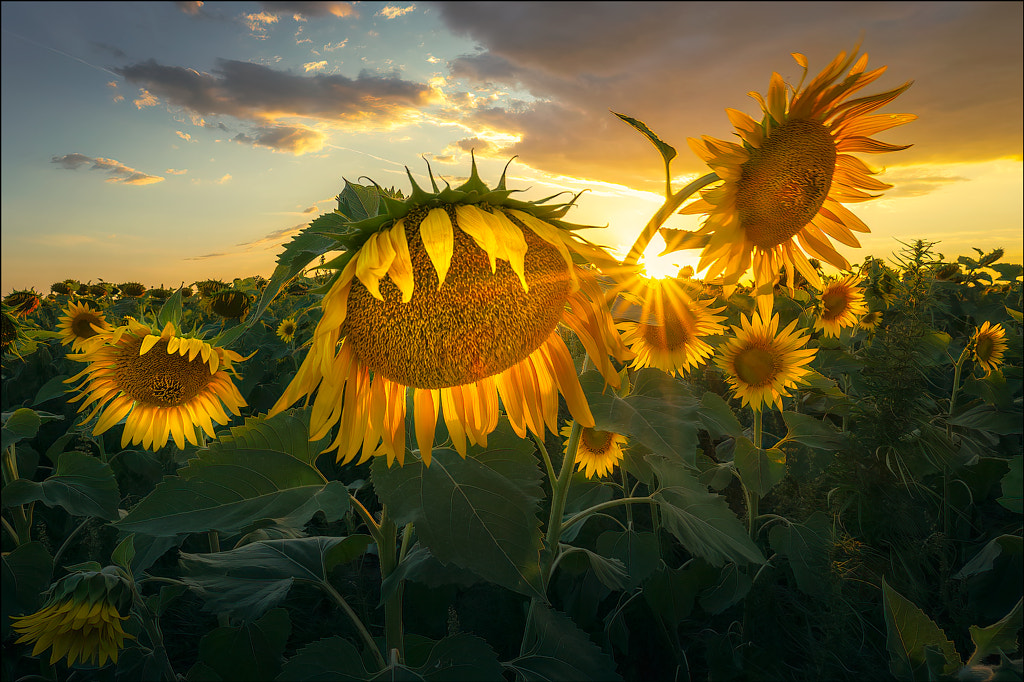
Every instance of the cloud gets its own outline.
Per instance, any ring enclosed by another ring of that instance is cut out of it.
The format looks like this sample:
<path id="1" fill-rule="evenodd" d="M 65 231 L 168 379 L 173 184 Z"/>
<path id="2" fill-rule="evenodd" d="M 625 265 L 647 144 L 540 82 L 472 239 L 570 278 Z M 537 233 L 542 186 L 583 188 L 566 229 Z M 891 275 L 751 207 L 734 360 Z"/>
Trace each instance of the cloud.
<path id="1" fill-rule="evenodd" d="M 238 246 L 246 246 L 251 248 L 249 250 L 258 247 L 272 248 L 282 244 L 287 239 L 297 234 L 308 226 L 309 223 L 302 223 L 289 227 L 273 231 L 262 237 L 253 241 L 238 244 Z"/>
<path id="2" fill-rule="evenodd" d="M 252 35 L 260 39 L 265 39 L 268 26 L 278 22 L 278 15 L 266 12 L 243 14 L 243 18 Z"/>
<path id="3" fill-rule="evenodd" d="M 315 204 L 308 207 L 301 212 L 304 214 L 309 214 L 318 212 L 318 208 Z"/>
<path id="4" fill-rule="evenodd" d="M 602 177 L 635 187 L 654 188 L 661 178 L 658 155 L 640 135 L 610 114 L 609 109 L 639 118 L 680 151 L 671 168 L 675 174 L 701 173 L 707 168 L 687 149 L 686 138 L 707 135 L 733 140 L 733 130 L 724 111 L 729 106 L 759 117 L 757 103 L 744 95 L 750 91 L 765 92 L 773 69 L 795 86 L 802 72 L 788 54 L 796 49 L 808 56 L 812 78 L 843 48 L 851 49 L 863 34 L 863 51 L 872 55 L 868 69 L 888 64 L 888 70 L 864 95 L 884 91 L 915 78 L 914 86 L 882 112 L 914 112 L 921 118 L 913 123 L 878 135 L 884 141 L 915 146 L 890 158 L 905 163 L 976 161 L 1022 155 L 1022 5 L 1018 3 L 977 3 L 952 6 L 939 3 L 593 3 L 585 13 L 570 3 L 483 3 L 441 2 L 436 4 L 442 22 L 455 34 L 476 41 L 480 50 L 449 61 L 451 75 L 471 83 L 502 85 L 517 91 L 518 102 L 507 100 L 471 112 L 456 106 L 448 115 L 472 130 L 505 131 L 522 137 L 510 150 L 532 167 L 555 169 L 578 176 Z M 962 54 L 979 55 L 978 60 L 963 60 Z"/>
<path id="5" fill-rule="evenodd" d="M 428 86 L 404 80 L 396 75 L 377 75 L 364 71 L 355 80 L 339 75 L 318 74 L 302 76 L 252 63 L 221 59 L 213 73 L 202 73 L 188 68 L 162 65 L 151 60 L 117 69 L 128 81 L 142 86 L 175 105 L 183 107 L 199 115 L 228 115 L 241 119 L 272 119 L 291 116 L 337 121 L 383 121 L 429 103 L 433 92 Z"/>
<path id="6" fill-rule="evenodd" d="M 218 184 L 222 185 L 228 183 L 232 178 L 232 176 L 228 173 L 223 176 L 215 182 Z"/>
<path id="7" fill-rule="evenodd" d="M 190 257 L 186 257 L 182 260 L 194 261 L 211 259 L 221 257 L 227 256 L 230 254 L 223 252 L 216 252 L 218 253 L 213 253 Z"/>
<path id="8" fill-rule="evenodd" d="M 173 169 L 169 168 L 164 171 L 169 175 L 182 175 L 187 173 L 189 171 L 186 169 Z"/>
<path id="9" fill-rule="evenodd" d="M 186 141 L 192 141 L 192 138 L 190 134 L 185 133 L 181 131 L 175 131 L 177 136 Z"/>
<path id="10" fill-rule="evenodd" d="M 94 158 L 78 153 L 73 153 L 58 157 L 52 157 L 50 161 L 67 170 L 76 170 L 83 166 L 91 164 L 90 170 L 101 170 L 107 174 L 106 182 L 131 185 L 147 185 L 162 182 L 165 178 L 148 174 L 129 167 L 113 159 L 103 158 Z"/>
<path id="11" fill-rule="evenodd" d="M 389 4 L 378 11 L 375 16 L 382 16 L 387 19 L 393 19 L 402 16 L 415 10 L 417 5 L 413 4 L 403 8 L 402 8 Z"/>
<path id="12" fill-rule="evenodd" d="M 158 98 L 144 88 L 140 88 L 140 95 L 138 99 L 132 100 L 138 109 L 140 109 L 157 105 L 159 102 Z"/>
<path id="13" fill-rule="evenodd" d="M 182 13 L 193 16 L 199 15 L 201 11 L 201 7 L 205 4 L 200 0 L 176 0 L 174 4 Z"/>
<path id="14" fill-rule="evenodd" d="M 268 126 L 257 128 L 254 135 L 240 133 L 234 137 L 233 141 L 254 146 L 270 148 L 276 151 L 290 153 L 298 156 L 306 153 L 319 151 L 323 148 L 326 138 L 324 134 L 314 129 L 298 126 Z"/>
<path id="15" fill-rule="evenodd" d="M 277 14 L 298 15 L 304 18 L 314 18 L 332 16 L 340 18 L 350 17 L 358 18 L 358 14 L 352 4 L 348 2 L 264 2 L 260 4 L 265 11 Z"/>
<path id="16" fill-rule="evenodd" d="M 893 168 L 875 177 L 882 181 L 894 185 L 892 189 L 886 190 L 884 194 L 885 198 L 911 197 L 922 196 L 929 193 L 946 188 L 955 183 L 964 182 L 969 182 L 970 178 L 954 175 L 922 174 L 921 167 Z"/>
<path id="17" fill-rule="evenodd" d="M 303 64 L 304 72 L 317 71 L 326 68 L 327 64 L 326 60 L 315 62 L 308 62 Z"/>
<path id="18" fill-rule="evenodd" d="M 324 45 L 323 49 L 326 51 L 332 51 L 343 48 L 347 43 L 349 39 L 347 38 L 335 43 L 328 43 Z"/>

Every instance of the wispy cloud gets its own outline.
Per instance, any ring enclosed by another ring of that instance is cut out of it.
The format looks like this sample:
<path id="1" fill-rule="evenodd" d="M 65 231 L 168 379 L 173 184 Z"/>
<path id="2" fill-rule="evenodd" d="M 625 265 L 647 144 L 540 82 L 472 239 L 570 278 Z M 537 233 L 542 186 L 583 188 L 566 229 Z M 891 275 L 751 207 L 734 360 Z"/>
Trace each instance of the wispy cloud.
<path id="1" fill-rule="evenodd" d="M 173 169 L 169 168 L 165 169 L 165 173 L 169 175 L 184 175 L 189 171 L 186 169 Z"/>
<path id="2" fill-rule="evenodd" d="M 77 170 L 85 166 L 89 166 L 89 170 L 101 170 L 107 175 L 106 182 L 131 185 L 147 185 L 162 182 L 165 178 L 161 176 L 150 175 L 127 166 L 116 160 L 101 157 L 95 158 L 78 153 L 71 153 L 63 156 L 50 158 L 52 162 L 67 170 Z"/>
<path id="3" fill-rule="evenodd" d="M 267 36 L 267 26 L 278 22 L 278 15 L 265 12 L 253 13 L 243 15 L 244 20 L 250 31 L 251 35 L 260 39 L 265 39 Z"/>
<path id="4" fill-rule="evenodd" d="M 381 16 L 387 19 L 393 19 L 402 16 L 415 10 L 417 5 L 413 4 L 405 7 L 400 7 L 389 4 L 378 11 L 375 16 Z"/>
<path id="5" fill-rule="evenodd" d="M 266 126 L 257 128 L 252 135 L 240 133 L 234 137 L 232 141 L 250 145 L 269 148 L 276 151 L 290 153 L 297 156 L 307 153 L 320 151 L 324 145 L 326 138 L 324 134 L 314 129 L 300 126 L 285 126 Z"/>
<path id="6" fill-rule="evenodd" d="M 140 96 L 136 99 L 132 101 L 138 109 L 155 106 L 159 103 L 159 99 L 145 88 L 140 88 Z"/>
<path id="7" fill-rule="evenodd" d="M 183 131 L 175 131 L 176 135 L 182 139 L 186 141 L 192 141 L 192 138 L 190 134 L 182 132 Z"/>
<path id="8" fill-rule="evenodd" d="M 308 62 L 303 64 L 304 72 L 308 73 L 311 71 L 316 71 L 321 70 L 327 67 L 327 60 L 322 60 L 317 62 Z"/>
<path id="9" fill-rule="evenodd" d="M 261 3 L 262 8 L 268 12 L 290 16 L 299 16 L 303 18 L 314 18 L 332 16 L 340 18 L 351 17 L 357 18 L 359 16 L 351 2 L 314 2 L 265 2 Z"/>
<path id="10" fill-rule="evenodd" d="M 179 10 L 185 14 L 193 16 L 200 14 L 201 9 L 204 4 L 201 0 L 176 0 L 174 3 Z"/>

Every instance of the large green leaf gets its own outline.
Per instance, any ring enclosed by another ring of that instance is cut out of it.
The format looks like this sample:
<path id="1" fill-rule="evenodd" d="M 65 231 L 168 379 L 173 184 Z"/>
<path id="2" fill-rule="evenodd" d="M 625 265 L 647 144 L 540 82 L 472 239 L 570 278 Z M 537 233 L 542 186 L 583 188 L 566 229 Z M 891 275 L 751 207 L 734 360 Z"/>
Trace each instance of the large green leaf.
<path id="1" fill-rule="evenodd" d="M 570 618 L 539 603 L 534 603 L 532 607 L 535 637 L 534 642 L 529 642 L 526 654 L 506 663 L 506 667 L 521 675 L 527 682 L 538 681 L 572 680 L 581 682 L 602 680 L 617 681 L 622 679 L 616 671 L 613 659 L 594 644 L 584 631 L 579 629 Z"/>
<path id="2" fill-rule="evenodd" d="M 788 560 L 793 571 L 798 589 L 813 597 L 825 597 L 829 592 L 829 549 L 832 543 L 832 533 L 831 524 L 827 515 L 820 511 L 814 513 L 803 523 L 776 524 L 769 531 L 769 541 L 772 549 Z"/>
<path id="3" fill-rule="evenodd" d="M 882 583 L 884 617 L 887 630 L 887 647 L 890 653 L 890 669 L 894 676 L 902 680 L 914 680 L 922 677 L 921 669 L 927 665 L 926 648 L 932 648 L 940 651 L 945 660 L 941 671 L 946 674 L 955 673 L 961 666 L 961 660 L 953 644 L 939 627 L 918 607 L 891 588 L 883 578 Z"/>
<path id="4" fill-rule="evenodd" d="M 381 606 L 389 598 L 404 580 L 414 580 L 430 587 L 439 587 L 445 585 L 457 585 L 463 587 L 470 587 L 481 582 L 480 576 L 473 572 L 454 565 L 444 565 L 422 544 L 417 543 L 406 555 L 404 559 L 389 576 L 382 581 L 380 601 Z"/>
<path id="5" fill-rule="evenodd" d="M 362 682 L 371 678 L 371 674 L 366 670 L 359 652 L 353 644 L 338 636 L 317 640 L 305 646 L 286 662 L 277 678 L 277 682 Z"/>
<path id="6" fill-rule="evenodd" d="M 763 564 L 765 560 L 759 549 L 750 539 L 742 523 L 729 508 L 724 497 L 709 492 L 690 471 L 680 464 L 655 455 L 649 455 L 647 459 L 658 477 L 661 487 L 653 495 L 654 500 L 658 503 L 665 527 L 693 554 L 702 557 L 715 566 L 721 566 L 730 561 L 737 564 L 754 563 Z"/>
<path id="7" fill-rule="evenodd" d="M 742 436 L 743 430 L 735 414 L 724 399 L 716 393 L 708 391 L 702 395 L 698 415 L 704 428 L 714 438 L 725 436 L 731 436 L 735 438 Z"/>
<path id="8" fill-rule="evenodd" d="M 740 437 L 735 440 L 734 459 L 736 468 L 744 485 L 760 497 L 765 495 L 784 478 L 787 472 L 785 454 L 776 448 L 768 449 L 755 447 L 751 441 L 744 437 Z"/>
<path id="9" fill-rule="evenodd" d="M 250 682 L 254 680 L 273 680 L 280 672 L 284 648 L 291 631 L 291 625 L 288 612 L 281 607 L 268 612 L 262 619 L 238 626 L 218 627 L 204 636 L 199 643 L 199 665 L 203 665 L 226 682 Z"/>
<path id="10" fill-rule="evenodd" d="M 786 439 L 795 441 L 812 448 L 819 449 L 834 450 L 842 448 L 845 443 L 844 434 L 826 420 L 822 420 L 807 414 L 786 411 L 781 414 L 788 428 Z"/>
<path id="11" fill-rule="evenodd" d="M 229 551 L 206 554 L 181 553 L 181 565 L 185 573 L 183 580 L 206 601 L 205 609 L 214 612 L 232 612 L 247 620 L 254 620 L 281 601 L 296 580 L 317 584 L 327 584 L 327 576 L 337 558 L 345 557 L 345 543 L 354 543 L 364 551 L 368 543 L 368 536 L 338 537 L 325 537 L 319 536 L 254 542 Z"/>
<path id="12" fill-rule="evenodd" d="M 1011 556 L 1020 555 L 1024 552 L 1024 542 L 1020 536 L 1004 534 L 992 539 L 952 577 L 956 579 L 965 578 L 992 570 L 997 558 L 1001 555 Z"/>
<path id="13" fill-rule="evenodd" d="M 611 590 L 620 591 L 625 589 L 628 577 L 626 568 L 622 561 L 616 558 L 609 558 L 588 549 L 560 543 L 561 556 L 559 566 L 565 568 L 572 568 L 581 573 L 589 567 L 593 572 L 598 581 Z"/>
<path id="14" fill-rule="evenodd" d="M 700 606 L 709 614 L 717 615 L 742 600 L 749 592 L 752 586 L 752 580 L 751 576 L 741 571 L 737 565 L 730 562 L 720 570 L 716 582 L 704 590 L 699 599 Z"/>
<path id="15" fill-rule="evenodd" d="M 531 442 L 517 437 L 504 422 L 488 439 L 488 449 L 472 448 L 465 460 L 451 449 L 435 449 L 430 467 L 425 467 L 421 460 L 407 461 L 404 466 L 388 468 L 383 458 L 377 458 L 370 467 L 376 492 L 399 524 L 414 522 L 418 538 L 439 561 L 471 570 L 487 580 L 529 596 L 544 600 L 540 571 L 541 531 L 537 514 L 542 493 L 540 485 L 541 476 Z"/>
<path id="16" fill-rule="evenodd" d="M 983 404 L 971 408 L 948 420 L 948 424 L 1000 435 L 1011 435 L 1024 433 L 1024 425 L 1019 411 L 1013 412 L 1003 411 L 992 405 Z"/>
<path id="17" fill-rule="evenodd" d="M 653 452 L 669 457 L 675 457 L 695 468 L 699 401 L 689 393 L 681 382 L 658 370 L 645 369 L 635 373 L 630 393 L 624 398 L 618 397 L 613 390 L 607 389 L 600 373 L 595 371 L 585 373 L 580 380 L 595 420 L 595 428 L 625 435 L 642 443 Z"/>
<path id="18" fill-rule="evenodd" d="M 968 666 L 981 664 L 987 656 L 996 653 L 1012 653 L 1018 649 L 1018 634 L 1024 626 L 1024 600 L 1018 600 L 1017 604 L 1006 616 L 996 623 L 987 627 L 971 626 L 970 631 L 971 637 L 976 647 L 967 664 Z"/>
<path id="19" fill-rule="evenodd" d="M 596 541 L 597 551 L 604 556 L 619 559 L 627 569 L 625 589 L 633 589 L 654 572 L 660 560 L 659 545 L 656 534 L 652 532 L 639 532 L 631 530 L 610 530 L 601 534 Z"/>
<path id="20" fill-rule="evenodd" d="M 118 517 L 117 509 L 120 497 L 114 473 L 108 464 L 83 452 L 72 451 L 63 453 L 58 457 L 56 469 L 52 475 L 42 482 L 20 479 L 13 481 L 3 489 L 3 506 L 7 507 L 40 500 L 49 507 L 59 506 L 74 516 L 93 516 L 112 521 Z"/>
<path id="21" fill-rule="evenodd" d="M 317 457 L 328 443 L 329 435 L 317 441 L 310 441 L 308 428 L 310 409 L 293 409 L 270 418 L 265 415 L 246 418 L 243 426 L 230 427 L 229 433 L 220 432 L 217 440 L 209 443 L 209 451 L 216 452 L 224 450 L 241 449 L 271 450 L 288 454 L 305 463 L 313 465 Z"/>
<path id="22" fill-rule="evenodd" d="M 1024 512 L 1024 500 L 1022 500 L 1022 490 L 1024 490 L 1024 456 L 1016 455 L 1009 463 L 1009 470 L 1001 481 L 1001 488 L 1003 495 L 996 501 L 1008 510 L 1018 513 Z"/>
<path id="23" fill-rule="evenodd" d="M 40 542 L 33 541 L 21 545 L 2 556 L 2 604 L 0 604 L 0 619 L 2 619 L 2 636 L 5 640 L 10 632 L 11 616 L 28 615 L 36 611 L 42 605 L 42 593 L 49 587 L 53 564 L 52 557 Z"/>
<path id="24" fill-rule="evenodd" d="M 328 521 L 339 520 L 349 509 L 349 495 L 344 485 L 337 481 L 328 481 L 309 461 L 314 455 L 301 442 L 305 437 L 305 427 L 298 415 L 283 413 L 270 419 L 257 419 L 248 427 L 233 429 L 229 438 L 201 451 L 173 476 L 168 476 L 124 518 L 115 524 L 120 530 L 158 536 L 213 530 L 230 533 L 239 531 L 254 523 L 269 519 L 281 526 L 301 527 L 318 511 L 323 511 Z M 278 450 L 247 447 L 250 442 L 266 443 L 275 447 L 298 447 L 299 457 Z"/>

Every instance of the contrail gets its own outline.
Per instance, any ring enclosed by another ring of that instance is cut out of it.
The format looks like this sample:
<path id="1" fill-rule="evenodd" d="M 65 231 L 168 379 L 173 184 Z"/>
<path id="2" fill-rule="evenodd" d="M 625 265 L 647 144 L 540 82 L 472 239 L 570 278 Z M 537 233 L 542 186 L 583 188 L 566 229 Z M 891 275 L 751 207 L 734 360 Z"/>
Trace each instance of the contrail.
<path id="1" fill-rule="evenodd" d="M 21 35 L 4 29 L 0 29 L 5 33 L 22 39 L 36 46 L 72 59 L 82 64 L 109 74 L 123 80 L 122 76 L 105 68 L 89 63 L 84 60 L 62 51 L 58 49 L 47 46 L 27 37 Z"/>

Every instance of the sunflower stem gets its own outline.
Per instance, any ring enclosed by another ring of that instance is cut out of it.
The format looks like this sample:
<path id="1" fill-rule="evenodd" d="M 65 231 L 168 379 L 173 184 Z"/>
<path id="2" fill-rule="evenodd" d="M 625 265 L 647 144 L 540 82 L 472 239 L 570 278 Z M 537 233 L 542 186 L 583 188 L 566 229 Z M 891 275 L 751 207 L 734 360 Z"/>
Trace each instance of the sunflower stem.
<path id="1" fill-rule="evenodd" d="M 759 498 L 756 492 L 751 489 L 741 481 L 747 506 L 748 526 L 748 534 L 753 541 L 756 537 L 756 524 L 759 511 Z M 753 412 L 753 444 L 757 451 L 761 451 L 762 441 L 762 410 L 756 408 Z"/>
<path id="2" fill-rule="evenodd" d="M 320 582 L 319 585 L 342 609 L 350 619 L 369 650 L 373 655 L 381 670 L 388 667 L 382 655 L 378 646 L 358 616 L 340 593 L 339 593 L 329 584 L 325 582 Z"/>
<path id="3" fill-rule="evenodd" d="M 650 503 L 654 502 L 653 498 L 649 496 L 642 497 L 626 497 L 615 499 L 600 503 L 579 512 L 566 520 L 561 529 L 563 532 L 576 524 L 585 520 L 590 516 L 601 511 L 626 504 L 627 514 L 630 509 L 629 504 Z"/>
<path id="4" fill-rule="evenodd" d="M 163 670 L 163 679 L 170 682 L 176 682 L 178 678 L 167 654 L 157 616 L 150 609 L 148 605 L 139 592 L 137 583 L 132 579 L 130 575 L 122 571 L 122 576 L 126 578 L 126 582 L 129 586 L 132 594 L 133 604 L 137 606 L 136 612 L 150 640 L 154 659 Z"/>
<path id="5" fill-rule="evenodd" d="M 623 261 L 624 265 L 635 265 L 643 254 L 653 237 L 670 216 L 679 209 L 682 203 L 698 190 L 720 179 L 715 173 L 709 173 L 695 180 L 687 185 L 677 193 L 670 195 L 665 202 L 652 217 L 637 238 Z"/>
<path id="6" fill-rule="evenodd" d="M 12 507 L 11 511 L 14 521 L 14 539 L 18 546 L 31 541 L 31 525 L 30 512 L 26 513 L 25 506 L 20 504 Z M 3 450 L 2 459 L 2 470 L 3 480 L 5 485 L 20 478 L 15 451 L 15 445 L 11 444 Z M 8 523 L 8 532 L 12 529 Z"/>
<path id="7" fill-rule="evenodd" d="M 553 491 L 557 477 L 554 471 L 550 456 L 546 449 L 543 439 L 531 432 L 530 433 L 540 452 L 546 468 L 550 484 Z"/>
<path id="8" fill-rule="evenodd" d="M 402 619 L 402 610 L 403 586 L 400 582 L 393 592 L 385 601 L 385 634 L 386 646 L 389 656 L 397 656 L 398 662 L 405 662 L 404 633 Z M 387 579 L 397 567 L 397 527 L 394 521 L 389 516 L 387 506 L 383 505 L 380 526 L 380 537 L 382 542 L 378 544 L 378 553 L 381 564 L 381 573 L 382 581 Z"/>
<path id="9" fill-rule="evenodd" d="M 949 409 L 946 426 L 947 438 L 952 439 L 952 426 L 948 420 L 953 418 L 958 394 L 960 389 L 960 383 L 963 367 L 966 360 L 969 356 L 970 344 L 962 352 L 955 365 L 955 369 L 953 387 L 950 399 Z"/>
<path id="10" fill-rule="evenodd" d="M 52 564 L 57 567 L 60 558 L 69 546 L 71 542 L 88 524 L 92 519 L 92 517 L 85 517 L 79 524 L 67 537 L 61 545 L 53 557 Z"/>

